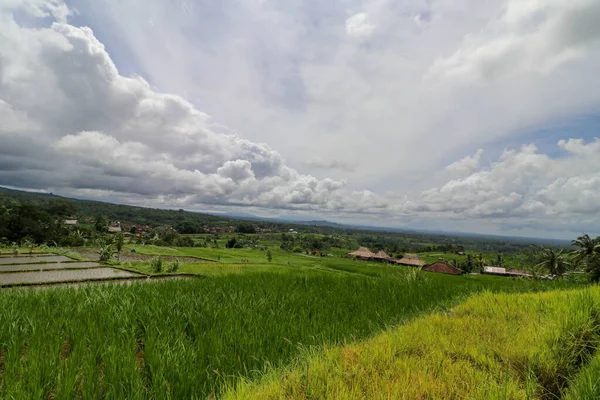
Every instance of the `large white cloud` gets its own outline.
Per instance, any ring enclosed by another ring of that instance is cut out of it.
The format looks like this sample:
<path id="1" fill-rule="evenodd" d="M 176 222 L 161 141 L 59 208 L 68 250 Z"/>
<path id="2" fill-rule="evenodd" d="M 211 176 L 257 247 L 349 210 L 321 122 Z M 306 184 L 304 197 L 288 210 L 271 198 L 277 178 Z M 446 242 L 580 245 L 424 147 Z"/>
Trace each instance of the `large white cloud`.
<path id="1" fill-rule="evenodd" d="M 339 180 L 321 179 L 301 174 L 285 165 L 282 156 L 267 145 L 252 142 L 233 134 L 221 133 L 210 118 L 181 97 L 157 92 L 141 77 L 123 77 L 119 72 L 103 46 L 89 28 L 54 22 L 49 27 L 27 28 L 19 25 L 12 16 L 11 9 L 5 4 L 2 8 L 3 40 L 0 45 L 0 103 L 2 143 L 6 154 L 3 159 L 7 166 L 0 175 L 0 183 L 21 186 L 110 191 L 117 196 L 125 194 L 149 196 L 157 200 L 162 196 L 183 198 L 189 204 L 238 204 L 307 209 L 343 208 L 348 210 L 365 208 L 344 191 L 345 182 Z M 55 2 L 33 8 L 14 4 L 35 17 L 53 15 L 55 19 L 64 19 L 64 4 Z"/>
<path id="2" fill-rule="evenodd" d="M 566 152 L 562 156 L 553 158 L 539 152 L 534 145 L 526 145 L 518 150 L 505 150 L 497 162 L 487 168 L 479 169 L 463 178 L 451 180 L 438 187 L 422 192 L 418 201 L 408 204 L 410 208 L 422 211 L 452 214 L 464 218 L 497 218 L 514 219 L 531 218 L 549 221 L 557 218 L 570 219 L 573 226 L 589 221 L 598 221 L 600 216 L 600 139 L 587 143 L 579 139 L 560 140 L 557 146 Z"/>
<path id="3" fill-rule="evenodd" d="M 482 230 L 480 220 L 498 226 L 573 229 L 600 221 L 599 199 L 600 143 L 574 139 L 566 132 L 556 151 L 545 154 L 532 144 L 508 146 L 496 162 L 485 166 L 481 157 L 491 158 L 490 145 L 518 135 L 523 130 L 600 107 L 598 24 L 593 24 L 600 7 L 593 0 L 559 1 L 438 2 L 371 0 L 359 3 L 222 1 L 208 10 L 195 3 L 166 3 L 158 0 L 91 3 L 74 1 L 77 14 L 60 1 L 0 0 L 0 184 L 58 191 L 67 194 L 142 204 L 195 208 L 208 204 L 312 211 L 373 224 L 405 224 L 412 222 L 474 221 L 470 229 Z M 118 66 L 145 76 L 119 71 L 99 37 L 112 43 Z M 85 16 L 100 29 L 77 27 L 75 21 Z"/>

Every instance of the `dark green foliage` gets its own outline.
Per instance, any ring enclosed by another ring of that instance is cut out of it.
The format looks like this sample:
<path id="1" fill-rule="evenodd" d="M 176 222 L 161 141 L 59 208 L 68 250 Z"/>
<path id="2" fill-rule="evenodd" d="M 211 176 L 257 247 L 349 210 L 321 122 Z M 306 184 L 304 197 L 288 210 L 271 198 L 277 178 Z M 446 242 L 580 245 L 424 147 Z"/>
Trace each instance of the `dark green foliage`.
<path id="1" fill-rule="evenodd" d="M 180 237 L 175 241 L 175 245 L 178 247 L 195 247 L 195 243 L 193 239 L 189 237 Z"/>
<path id="2" fill-rule="evenodd" d="M 246 223 L 242 223 L 237 226 L 237 232 L 240 233 L 248 234 L 252 234 L 256 233 L 256 228 L 254 225 Z"/>

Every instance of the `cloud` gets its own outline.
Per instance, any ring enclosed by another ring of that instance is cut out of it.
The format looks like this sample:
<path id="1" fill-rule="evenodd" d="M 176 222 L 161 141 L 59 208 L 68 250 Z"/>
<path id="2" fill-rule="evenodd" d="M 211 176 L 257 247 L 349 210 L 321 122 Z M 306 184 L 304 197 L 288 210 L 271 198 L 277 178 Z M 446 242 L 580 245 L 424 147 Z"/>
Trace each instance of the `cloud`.
<path id="1" fill-rule="evenodd" d="M 460 160 L 448 165 L 445 169 L 450 172 L 461 174 L 472 173 L 479 169 L 481 156 L 483 153 L 483 149 L 478 149 L 476 153 L 472 156 L 467 156 Z"/>
<path id="2" fill-rule="evenodd" d="M 346 21 L 346 31 L 349 36 L 356 37 L 367 37 L 371 35 L 375 29 L 375 25 L 369 22 L 368 14 L 364 12 L 360 12 L 353 15 L 349 17 Z"/>
<path id="3" fill-rule="evenodd" d="M 600 178 L 597 173 L 600 169 L 600 139 L 587 143 L 580 139 L 559 140 L 557 146 L 567 152 L 563 156 L 554 158 L 539 152 L 534 144 L 524 145 L 518 150 L 513 149 L 505 150 L 497 161 L 488 168 L 480 169 L 463 178 L 451 180 L 438 187 L 424 191 L 410 206 L 414 210 L 446 214 L 464 218 L 501 218 L 508 219 L 537 218 L 542 220 L 571 218 L 573 224 L 587 222 L 600 219 Z M 461 166 L 466 158 L 457 163 Z"/>
<path id="4" fill-rule="evenodd" d="M 0 184 L 148 205 L 194 208 L 239 206 L 311 212 L 369 224 L 463 224 L 481 232 L 524 224 L 534 229 L 587 226 L 598 219 L 596 203 L 599 143 L 569 132 L 568 119 L 600 110 L 599 52 L 596 2 L 590 0 L 558 1 L 441 2 L 369 0 L 362 2 L 267 2 L 223 0 L 210 7 L 200 3 L 138 0 L 77 3 L 77 14 L 60 1 L 0 0 L 0 175 Z M 546 152 L 544 145 L 524 136 L 539 128 L 558 125 L 567 126 L 556 150 Z M 512 143 L 494 163 L 483 165 L 481 156 L 492 157 L 499 143 Z"/>
<path id="5" fill-rule="evenodd" d="M 600 3 L 595 0 L 580 0 L 570 1 L 552 0 L 548 1 L 538 0 L 509 0 L 501 17 L 496 21 L 489 23 L 481 34 L 468 35 L 455 53 L 447 57 L 439 58 L 432 67 L 430 73 L 447 79 L 482 79 L 486 80 L 531 72 L 549 73 L 570 61 L 585 57 L 588 52 L 598 51 L 598 41 L 600 37 Z"/>
<path id="6" fill-rule="evenodd" d="M 311 168 L 330 171 L 336 169 L 348 172 L 353 172 L 356 166 L 351 163 L 336 159 L 332 159 L 328 160 L 313 160 L 304 162 L 304 166 Z"/>
<path id="7" fill-rule="evenodd" d="M 115 196 L 144 196 L 160 201 L 165 198 L 179 198 L 178 203 L 248 205 L 296 209 L 364 209 L 364 204 L 357 204 L 344 191 L 345 183 L 339 180 L 321 179 L 299 173 L 286 165 L 282 156 L 266 144 L 256 143 L 234 134 L 219 132 L 210 117 L 179 96 L 156 92 L 141 76 L 123 77 L 104 48 L 90 28 L 55 22 L 49 27 L 25 28 L 8 18 L 11 33 L 0 45 L 0 77 L 0 111 L 3 116 L 1 130 L 3 147 L 7 153 L 2 157 L 5 167 L 0 175 L 0 185 L 21 183 L 33 188 L 78 189 L 84 194 L 112 192 Z M 61 4 L 52 1 L 50 11 L 61 9 Z"/>

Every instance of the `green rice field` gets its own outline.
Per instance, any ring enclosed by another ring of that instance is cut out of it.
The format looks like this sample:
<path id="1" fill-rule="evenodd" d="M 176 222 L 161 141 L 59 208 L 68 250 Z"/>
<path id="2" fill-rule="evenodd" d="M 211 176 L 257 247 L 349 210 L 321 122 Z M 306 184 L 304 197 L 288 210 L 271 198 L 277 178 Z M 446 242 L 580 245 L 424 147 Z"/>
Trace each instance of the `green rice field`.
<path id="1" fill-rule="evenodd" d="M 223 395 L 225 390 L 246 379 L 258 381 L 265 375 L 291 364 L 308 351 L 359 342 L 428 313 L 447 311 L 473 294 L 484 291 L 515 293 L 579 287 L 566 282 L 544 282 L 483 276 L 448 276 L 415 272 L 410 268 L 375 265 L 331 257 L 318 259 L 295 256 L 307 262 L 288 262 L 278 253 L 272 263 L 254 264 L 200 263 L 186 264 L 183 269 L 204 276 L 196 279 L 124 285 L 100 285 L 43 289 L 7 289 L 0 291 L 0 382 L 0 398 L 15 399 L 163 399 L 204 398 Z"/>

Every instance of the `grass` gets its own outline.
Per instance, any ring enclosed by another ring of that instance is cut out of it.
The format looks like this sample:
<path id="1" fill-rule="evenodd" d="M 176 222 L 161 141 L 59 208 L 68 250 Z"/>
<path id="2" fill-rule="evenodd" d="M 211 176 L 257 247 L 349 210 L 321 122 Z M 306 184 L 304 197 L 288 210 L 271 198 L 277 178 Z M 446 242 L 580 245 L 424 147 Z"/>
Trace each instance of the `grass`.
<path id="1" fill-rule="evenodd" d="M 316 398 L 339 399 L 365 398 L 448 399 L 540 399 L 559 398 L 567 392 L 571 399 L 587 399 L 598 398 L 598 373 L 600 369 L 599 356 L 585 368 L 568 393 L 567 384 L 576 376 L 580 367 L 588 362 L 600 343 L 600 286 L 591 289 L 531 294 L 480 294 L 447 313 L 436 313 L 413 321 L 404 326 L 392 329 L 365 342 L 341 346 L 327 346 L 323 349 L 309 351 L 291 367 L 270 373 L 257 383 L 243 381 L 226 393 L 224 399 L 297 399 Z"/>
<path id="2" fill-rule="evenodd" d="M 567 400 L 591 400 L 600 399 L 600 352 L 593 358 L 570 383 L 569 388 L 564 398 Z"/>
<path id="3" fill-rule="evenodd" d="M 234 265 L 220 264 L 217 268 L 230 269 L 225 274 L 214 273 L 212 278 L 140 284 L 59 288 L 36 291 L 12 289 L 0 292 L 0 330 L 0 398 L 109 398 L 120 399 L 205 398 L 213 393 L 217 394 L 241 377 L 256 379 L 273 368 L 281 368 L 307 349 L 341 345 L 363 339 L 431 311 L 448 309 L 469 295 L 487 288 L 512 292 L 542 290 L 559 286 L 570 287 L 567 283 L 523 281 L 491 277 L 457 277 L 427 274 L 424 279 L 409 279 L 409 274 L 391 274 L 390 267 L 379 266 L 383 272 L 374 277 L 320 266 Z M 235 268 L 265 268 L 261 273 L 236 273 Z M 213 267 L 208 263 L 198 268 Z M 278 273 L 265 271 L 278 268 Z"/>

